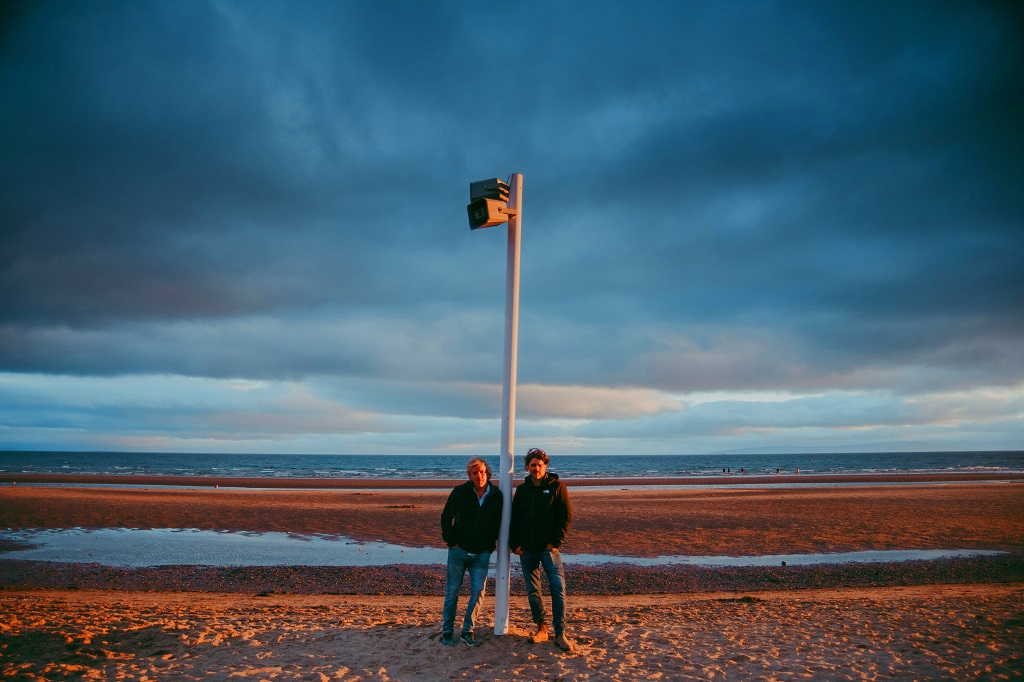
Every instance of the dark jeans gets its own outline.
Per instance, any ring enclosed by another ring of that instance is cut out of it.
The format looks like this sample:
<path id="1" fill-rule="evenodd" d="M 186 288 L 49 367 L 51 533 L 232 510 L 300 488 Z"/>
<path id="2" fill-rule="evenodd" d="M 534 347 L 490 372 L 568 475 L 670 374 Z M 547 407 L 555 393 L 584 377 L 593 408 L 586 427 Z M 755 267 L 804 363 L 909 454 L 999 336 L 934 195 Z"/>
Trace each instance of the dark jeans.
<path id="1" fill-rule="evenodd" d="M 523 551 L 520 557 L 523 574 L 526 583 L 528 599 L 534 624 L 539 625 L 546 623 L 546 615 L 541 592 L 540 567 L 543 566 L 549 585 L 551 596 L 553 627 L 556 636 L 563 633 L 565 625 L 565 585 L 563 563 L 558 549 L 535 552 Z"/>
<path id="2" fill-rule="evenodd" d="M 442 633 L 453 633 L 459 594 L 465 573 L 468 569 L 471 584 L 469 600 L 461 632 L 472 632 L 480 609 L 480 601 L 484 594 L 491 552 L 481 552 L 477 554 L 470 554 L 460 547 L 448 549 L 446 585 L 443 609 Z"/>

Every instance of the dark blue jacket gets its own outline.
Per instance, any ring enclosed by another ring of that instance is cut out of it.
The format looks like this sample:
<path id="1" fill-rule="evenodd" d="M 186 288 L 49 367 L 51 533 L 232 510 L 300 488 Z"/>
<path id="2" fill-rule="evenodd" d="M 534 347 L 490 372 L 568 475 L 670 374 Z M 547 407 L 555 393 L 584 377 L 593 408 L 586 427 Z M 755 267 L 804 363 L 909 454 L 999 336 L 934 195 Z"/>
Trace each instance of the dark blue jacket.
<path id="1" fill-rule="evenodd" d="M 480 504 L 472 482 L 468 481 L 452 489 L 441 515 L 441 527 L 443 540 L 449 547 L 458 546 L 468 552 L 473 554 L 485 551 L 492 552 L 496 547 L 503 506 L 502 502 L 503 498 L 502 492 L 492 484 L 488 483 L 489 490 L 483 504 Z"/>
<path id="2" fill-rule="evenodd" d="M 572 509 L 566 485 L 560 481 L 557 474 L 548 473 L 540 485 L 534 485 L 529 477 L 517 487 L 512 503 L 512 511 L 509 540 L 510 549 L 514 550 L 519 546 L 525 551 L 534 552 L 544 550 L 549 544 L 558 549 L 565 539 L 572 520 Z"/>

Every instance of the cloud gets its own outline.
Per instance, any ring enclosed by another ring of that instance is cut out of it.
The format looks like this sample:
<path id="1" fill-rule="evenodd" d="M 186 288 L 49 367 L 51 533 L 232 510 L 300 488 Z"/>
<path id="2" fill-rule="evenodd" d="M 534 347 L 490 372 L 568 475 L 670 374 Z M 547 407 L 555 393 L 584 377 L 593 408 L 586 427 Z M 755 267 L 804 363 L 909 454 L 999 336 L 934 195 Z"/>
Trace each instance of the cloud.
<path id="1" fill-rule="evenodd" d="M 663 394 L 649 389 L 538 385 L 525 385 L 520 388 L 522 414 L 534 417 L 584 419 L 625 419 L 681 409 L 681 405 Z"/>
<path id="2" fill-rule="evenodd" d="M 1021 435 L 1022 393 L 1020 385 L 1002 390 L 984 390 L 955 393 L 919 394 L 911 399 L 876 391 L 829 393 L 805 396 L 794 394 L 786 400 L 774 396 L 769 402 L 725 394 L 718 400 L 685 405 L 682 411 L 660 413 L 644 419 L 613 421 L 591 421 L 583 425 L 572 423 L 561 428 L 551 423 L 539 430 L 543 438 L 577 449 L 581 442 L 591 452 L 695 453 L 732 451 L 815 450 L 872 451 L 890 449 L 1015 449 Z M 572 440 L 565 439 L 566 432 L 574 435 Z M 538 428 L 527 430 L 533 436 Z"/>
<path id="3" fill-rule="evenodd" d="M 259 401 L 201 408 L 230 424 L 251 420 L 282 447 L 323 449 L 332 423 L 373 434 L 344 448 L 471 448 L 490 441 L 479 421 L 492 419 L 503 354 L 504 227 L 469 233 L 464 216 L 468 181 L 516 172 L 525 174 L 520 345 L 521 414 L 528 424 L 563 424 L 566 445 L 586 449 L 590 424 L 621 424 L 625 434 L 668 425 L 662 447 L 675 447 L 673 427 L 711 409 L 679 406 L 677 395 L 718 391 L 838 395 L 848 417 L 815 426 L 821 413 L 786 409 L 785 429 L 794 414 L 841 441 L 851 423 L 874 424 L 856 395 L 897 397 L 1011 389 L 1024 380 L 1020 347 L 1024 274 L 1018 263 L 1024 232 L 1021 23 L 1008 6 L 948 3 L 861 8 L 763 2 L 733 5 L 590 3 L 528 3 L 511 7 L 362 3 L 88 2 L 21 4 L 6 16 L 0 54 L 0 372 L 87 378 L 157 377 L 152 390 L 176 395 L 189 380 L 245 380 L 339 391 L 307 416 L 281 415 Z M 767 433 L 779 413 L 742 402 L 696 428 L 703 434 Z M 878 442 L 902 442 L 898 425 L 873 425 Z M 89 421 L 72 409 L 47 424 Z M 157 432 L 124 442 L 160 444 Z M 938 431 L 915 442 L 942 442 Z"/>

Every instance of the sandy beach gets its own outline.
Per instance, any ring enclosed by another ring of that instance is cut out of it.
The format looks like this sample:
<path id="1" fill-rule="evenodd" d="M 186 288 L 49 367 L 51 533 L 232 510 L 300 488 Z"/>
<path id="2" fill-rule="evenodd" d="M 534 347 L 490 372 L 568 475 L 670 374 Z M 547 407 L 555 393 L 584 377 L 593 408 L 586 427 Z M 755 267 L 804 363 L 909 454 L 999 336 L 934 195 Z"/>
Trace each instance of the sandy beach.
<path id="1" fill-rule="evenodd" d="M 894 563 L 746 568 L 567 566 L 570 630 L 578 645 L 573 655 L 524 639 L 529 620 L 521 581 L 513 567 L 511 635 L 495 638 L 489 597 L 477 649 L 441 647 L 438 641 L 442 571 L 440 566 L 330 567 L 160 567 L 135 569 L 8 560 L 0 552 L 0 674 L 17 679 L 337 679 L 360 680 L 502 679 L 916 679 L 1011 678 L 1024 674 L 1024 493 L 1021 484 L 950 481 L 945 483 L 786 488 L 780 487 L 617 490 L 606 487 L 573 487 L 576 519 L 565 552 L 629 556 L 696 555 L 753 555 L 899 549 L 981 549 L 1007 552 L 999 556 Z M 415 546 L 440 546 L 437 520 L 447 492 L 443 489 L 185 489 L 161 486 L 128 488 L 8 485 L 0 488 L 0 528 L 165 527 L 339 535 Z"/>
<path id="2" fill-rule="evenodd" d="M 530 644 L 519 627 L 500 639 L 481 629 L 479 648 L 440 646 L 437 597 L 356 598 L 348 596 L 204 594 L 128 592 L 0 592 L 4 617 L 0 623 L 0 663 L 5 679 L 256 680 L 523 680 L 906 679 L 1008 679 L 1024 673 L 1024 590 L 1020 586 L 942 587 L 728 594 L 610 597 L 578 597 L 570 601 L 569 617 L 578 649 L 569 655 L 547 644 Z M 512 602 L 512 622 L 524 623 L 528 617 L 521 599 Z"/>

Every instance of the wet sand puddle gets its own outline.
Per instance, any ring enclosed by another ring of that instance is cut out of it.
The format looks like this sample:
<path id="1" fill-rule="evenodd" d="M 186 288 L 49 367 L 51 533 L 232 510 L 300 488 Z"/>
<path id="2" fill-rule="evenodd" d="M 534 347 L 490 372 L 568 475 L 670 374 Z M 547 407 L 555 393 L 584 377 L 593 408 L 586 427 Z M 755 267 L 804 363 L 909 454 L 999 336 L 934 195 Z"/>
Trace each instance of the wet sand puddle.
<path id="1" fill-rule="evenodd" d="M 24 547 L 3 553 L 5 559 L 78 563 L 95 563 L 108 566 L 141 567 L 176 565 L 239 566 L 379 566 L 399 564 L 422 565 L 445 564 L 446 549 L 430 547 L 408 547 L 380 542 L 359 542 L 343 536 L 300 535 L 275 532 L 246 532 L 191 529 L 86 529 L 76 528 L 21 531 L 0 531 L 0 540 Z M 593 554 L 565 554 L 563 559 L 574 564 L 589 566 L 620 564 L 647 566 L 691 565 L 696 566 L 780 566 L 893 562 L 957 557 L 990 556 L 1005 553 L 991 550 L 944 549 L 940 550 L 882 550 L 813 554 L 783 554 L 756 556 L 685 556 L 633 557 Z"/>

